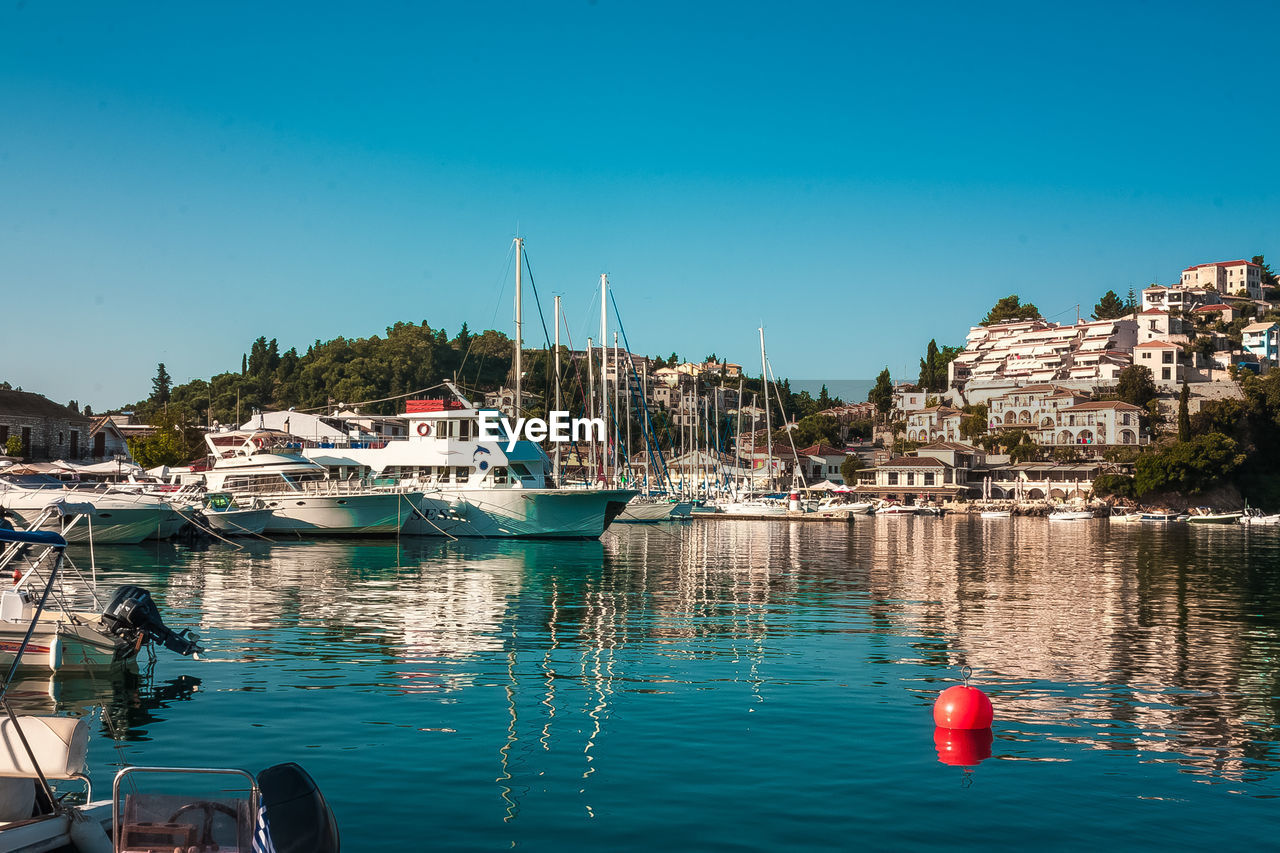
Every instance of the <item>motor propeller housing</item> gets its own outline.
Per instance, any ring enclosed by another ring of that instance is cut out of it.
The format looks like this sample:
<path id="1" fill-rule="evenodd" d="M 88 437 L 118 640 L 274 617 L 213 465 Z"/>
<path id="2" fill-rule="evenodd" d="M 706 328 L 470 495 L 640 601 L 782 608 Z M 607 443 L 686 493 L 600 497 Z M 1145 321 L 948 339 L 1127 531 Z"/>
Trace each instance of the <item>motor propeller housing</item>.
<path id="1" fill-rule="evenodd" d="M 203 650 L 198 646 L 199 636 L 186 629 L 176 632 L 164 625 L 158 609 L 148 591 L 136 585 L 125 585 L 118 588 L 102 614 L 105 621 L 111 625 L 112 633 L 127 639 L 135 639 L 140 634 L 179 654 L 189 655 Z"/>

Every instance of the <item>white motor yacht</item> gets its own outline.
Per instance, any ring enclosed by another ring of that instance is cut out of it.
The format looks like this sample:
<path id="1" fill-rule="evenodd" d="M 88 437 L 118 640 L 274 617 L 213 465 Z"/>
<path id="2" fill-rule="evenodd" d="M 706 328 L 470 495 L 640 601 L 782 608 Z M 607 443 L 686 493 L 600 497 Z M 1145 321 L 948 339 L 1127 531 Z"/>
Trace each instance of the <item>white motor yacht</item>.
<path id="1" fill-rule="evenodd" d="M 122 491 L 106 486 L 71 486 L 50 478 L 24 477 L 17 481 L 0 483 L 0 505 L 20 526 L 29 528 L 39 520 L 40 529 L 62 533 L 68 522 L 67 514 L 46 512 L 50 507 L 68 503 L 91 506 L 86 522 L 65 530 L 68 541 L 74 543 L 87 543 L 91 534 L 94 544 L 135 544 L 149 538 L 157 538 L 166 522 L 184 521 L 166 501 L 156 496 Z"/>
<path id="2" fill-rule="evenodd" d="M 507 439 L 489 440 L 479 438 L 479 410 L 459 395 L 457 400 L 409 400 L 403 419 L 407 424 L 407 437 L 316 442 L 295 436 L 291 440 L 303 458 L 339 479 L 394 483 L 419 492 L 418 512 L 410 514 L 403 533 L 463 537 L 598 538 L 638 492 L 627 489 L 576 489 L 555 487 L 550 481 L 551 461 L 536 443 L 519 439 L 509 451 Z"/>
<path id="3" fill-rule="evenodd" d="M 324 465 L 307 459 L 290 447 L 287 435 L 273 430 L 214 432 L 205 437 L 215 461 L 202 476 L 210 492 L 229 492 L 237 501 L 271 510 L 264 527 L 266 533 L 305 532 L 335 534 L 379 534 L 400 532 L 408 520 L 418 514 L 422 493 L 394 486 L 372 486 L 360 479 L 334 479 Z"/>

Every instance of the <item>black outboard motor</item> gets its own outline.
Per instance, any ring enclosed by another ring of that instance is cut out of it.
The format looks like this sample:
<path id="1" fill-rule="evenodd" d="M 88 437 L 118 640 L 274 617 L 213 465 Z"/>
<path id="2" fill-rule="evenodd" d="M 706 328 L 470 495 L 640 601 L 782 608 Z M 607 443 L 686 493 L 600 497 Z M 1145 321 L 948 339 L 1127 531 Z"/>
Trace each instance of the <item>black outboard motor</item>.
<path id="1" fill-rule="evenodd" d="M 258 774 L 258 784 L 261 794 L 261 810 L 265 831 L 260 826 L 259 831 L 270 839 L 271 846 L 261 845 L 261 849 L 273 849 L 278 853 L 340 853 L 340 841 L 337 823 L 331 810 L 314 781 L 302 767 L 291 762 L 269 767 Z"/>
<path id="2" fill-rule="evenodd" d="M 112 633 L 132 641 L 141 635 L 160 643 L 170 650 L 183 655 L 188 655 L 202 650 L 197 644 L 198 636 L 185 629 L 177 633 L 164 625 L 158 610 L 147 590 L 135 585 L 126 585 L 118 588 L 103 613 L 103 619 L 112 625 Z"/>

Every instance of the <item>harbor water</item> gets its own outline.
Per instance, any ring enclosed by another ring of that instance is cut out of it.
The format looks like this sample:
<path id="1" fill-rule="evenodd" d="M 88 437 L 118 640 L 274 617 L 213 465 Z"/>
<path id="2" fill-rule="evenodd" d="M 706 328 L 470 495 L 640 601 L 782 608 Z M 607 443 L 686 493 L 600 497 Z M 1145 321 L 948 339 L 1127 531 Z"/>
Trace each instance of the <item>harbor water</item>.
<path id="1" fill-rule="evenodd" d="M 862 518 L 849 525 L 755 521 L 612 527 L 600 541 L 570 543 L 401 539 L 99 548 L 95 557 L 104 588 L 131 582 L 150 588 L 169 626 L 195 628 L 208 652 L 196 661 L 161 652 L 153 672 L 141 675 L 27 676 L 14 690 L 21 708 L 92 714 L 91 776 L 100 795 L 120 763 L 241 766 L 254 772 L 276 762 L 297 760 L 315 776 L 336 812 L 346 850 L 635 850 L 1026 849 L 1245 847 L 1273 835 L 1280 776 L 1280 535 L 1265 529 L 949 517 Z M 967 664 L 996 707 L 990 755 L 940 762 L 930 705 Z"/>

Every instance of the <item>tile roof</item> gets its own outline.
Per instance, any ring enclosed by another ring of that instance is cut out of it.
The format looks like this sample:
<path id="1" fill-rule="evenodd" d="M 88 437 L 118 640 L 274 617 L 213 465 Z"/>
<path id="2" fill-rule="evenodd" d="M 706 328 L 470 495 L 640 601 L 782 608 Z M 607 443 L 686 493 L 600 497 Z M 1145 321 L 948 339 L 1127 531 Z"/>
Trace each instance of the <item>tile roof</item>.
<path id="1" fill-rule="evenodd" d="M 951 467 L 947 462 L 930 457 L 898 457 L 889 460 L 878 467 L 882 468 L 895 467 Z"/>
<path id="2" fill-rule="evenodd" d="M 1059 409 L 1059 413 L 1065 413 L 1081 411 L 1104 410 L 1133 411 L 1145 411 L 1140 407 L 1119 401 L 1093 401 Z"/>
<path id="3" fill-rule="evenodd" d="M 1153 340 L 1136 345 L 1134 349 L 1141 348 L 1160 348 L 1164 349 L 1173 348 L 1177 348 L 1181 345 L 1175 343 L 1159 340 Z"/>

